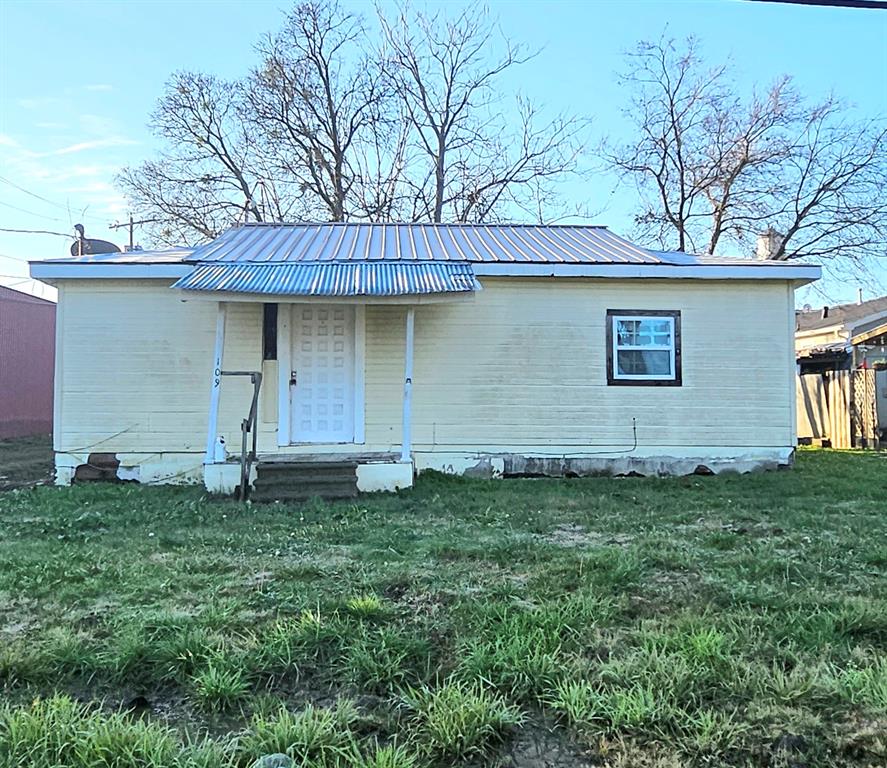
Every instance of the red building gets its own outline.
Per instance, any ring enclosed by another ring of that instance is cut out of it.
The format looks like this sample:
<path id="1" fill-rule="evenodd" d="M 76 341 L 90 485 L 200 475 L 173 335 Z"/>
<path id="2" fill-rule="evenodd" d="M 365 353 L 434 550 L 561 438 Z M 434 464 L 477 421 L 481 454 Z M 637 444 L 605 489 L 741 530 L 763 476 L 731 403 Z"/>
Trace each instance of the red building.
<path id="1" fill-rule="evenodd" d="M 0 286 L 0 439 L 30 435 L 51 434 L 53 423 L 53 390 L 56 304 L 6 287 Z"/>

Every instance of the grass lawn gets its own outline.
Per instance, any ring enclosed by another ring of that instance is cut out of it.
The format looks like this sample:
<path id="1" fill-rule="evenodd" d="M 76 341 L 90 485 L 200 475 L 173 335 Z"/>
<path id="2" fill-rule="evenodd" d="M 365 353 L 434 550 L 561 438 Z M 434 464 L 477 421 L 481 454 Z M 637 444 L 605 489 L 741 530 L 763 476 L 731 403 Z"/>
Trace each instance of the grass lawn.
<path id="1" fill-rule="evenodd" d="M 265 754 L 286 753 L 295 767 L 392 768 L 469 765 L 538 768 L 545 766 L 884 766 L 887 762 L 887 455 L 805 451 L 794 471 L 717 477 L 478 481 L 430 475 L 407 493 L 366 497 L 356 503 L 252 506 L 209 498 L 198 489 L 95 485 L 63 489 L 45 487 L 0 493 L 0 767 L 248 766 Z"/>

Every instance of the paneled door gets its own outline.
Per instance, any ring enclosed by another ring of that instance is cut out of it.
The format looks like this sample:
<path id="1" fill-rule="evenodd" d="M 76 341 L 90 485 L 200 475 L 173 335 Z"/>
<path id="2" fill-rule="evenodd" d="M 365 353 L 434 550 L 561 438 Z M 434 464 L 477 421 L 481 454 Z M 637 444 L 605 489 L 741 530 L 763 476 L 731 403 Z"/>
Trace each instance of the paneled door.
<path id="1" fill-rule="evenodd" d="M 355 363 L 355 311 L 353 306 L 337 305 L 304 304 L 292 306 L 292 347 L 290 385 L 291 443 L 349 443 L 354 441 Z"/>

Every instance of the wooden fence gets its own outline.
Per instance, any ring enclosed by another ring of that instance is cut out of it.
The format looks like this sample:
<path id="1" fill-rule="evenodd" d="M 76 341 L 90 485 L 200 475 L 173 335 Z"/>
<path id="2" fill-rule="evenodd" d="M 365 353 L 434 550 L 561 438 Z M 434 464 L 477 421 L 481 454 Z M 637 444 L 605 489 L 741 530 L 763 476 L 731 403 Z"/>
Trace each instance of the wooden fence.
<path id="1" fill-rule="evenodd" d="M 879 448 L 879 434 L 876 389 L 876 372 L 872 370 L 836 370 L 824 373 L 806 374 L 797 377 L 798 436 L 800 441 L 837 448 Z"/>

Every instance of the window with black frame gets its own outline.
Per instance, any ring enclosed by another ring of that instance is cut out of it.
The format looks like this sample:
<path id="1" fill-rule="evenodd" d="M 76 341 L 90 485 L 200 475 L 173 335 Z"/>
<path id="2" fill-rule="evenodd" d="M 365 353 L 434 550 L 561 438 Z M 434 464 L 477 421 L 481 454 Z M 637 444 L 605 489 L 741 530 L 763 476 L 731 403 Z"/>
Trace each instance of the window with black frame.
<path id="1" fill-rule="evenodd" d="M 682 382 L 681 361 L 681 316 L 678 310 L 607 310 L 607 380 L 609 385 L 642 385 L 680 386 Z"/>

